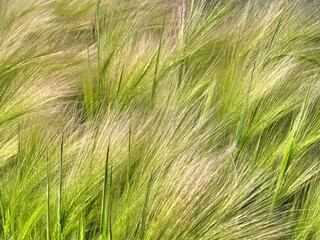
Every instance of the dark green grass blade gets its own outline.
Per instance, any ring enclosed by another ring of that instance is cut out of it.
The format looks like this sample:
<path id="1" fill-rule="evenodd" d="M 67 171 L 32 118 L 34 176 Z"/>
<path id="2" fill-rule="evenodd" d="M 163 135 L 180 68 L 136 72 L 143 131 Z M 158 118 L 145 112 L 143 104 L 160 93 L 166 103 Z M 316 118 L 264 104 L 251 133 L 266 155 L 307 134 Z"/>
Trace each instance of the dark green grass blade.
<path id="1" fill-rule="evenodd" d="M 21 153 L 21 142 L 20 127 L 20 122 L 18 125 L 18 147 L 17 158 L 18 172 L 20 177 L 21 167 L 21 161 L 20 157 Z"/>
<path id="2" fill-rule="evenodd" d="M 120 93 L 121 85 L 123 77 L 124 68 L 122 68 L 120 76 L 120 78 L 118 86 L 116 99 L 118 99 L 119 93 Z"/>
<path id="3" fill-rule="evenodd" d="M 272 46 L 274 40 L 276 35 L 279 30 L 282 20 L 284 13 L 286 9 L 288 0 L 285 0 L 284 4 L 283 5 L 283 9 L 281 13 L 280 17 L 274 32 L 273 33 L 272 37 L 270 41 L 270 43 L 268 43 L 267 47 L 267 51 L 266 55 L 262 61 L 261 64 L 261 68 L 263 68 L 266 60 L 268 56 Z"/>
<path id="4" fill-rule="evenodd" d="M 246 97 L 244 104 L 242 113 L 238 130 L 236 137 L 236 147 L 238 148 L 239 146 L 243 131 L 244 124 L 246 112 L 247 111 L 247 107 L 250 93 L 253 80 L 253 77 L 255 69 L 255 65 L 254 63 L 251 76 L 247 92 Z"/>
<path id="5" fill-rule="evenodd" d="M 108 208 L 107 206 L 108 211 L 107 218 L 108 216 L 108 221 L 109 235 L 109 239 L 112 240 L 112 220 L 111 222 L 112 205 L 111 191 L 112 183 L 112 168 L 111 166 L 110 173 L 109 185 L 108 196 Z"/>
<path id="6" fill-rule="evenodd" d="M 100 57 L 100 50 L 101 52 L 100 45 L 100 33 L 99 16 L 100 4 L 100 0 L 97 1 L 96 12 L 96 23 L 97 41 L 97 62 L 99 78 L 98 87 L 99 85 L 98 94 L 98 98 L 101 102 L 102 90 L 102 78 L 101 74 Z"/>
<path id="7" fill-rule="evenodd" d="M 150 175 L 148 186 L 145 200 L 144 204 L 142 217 L 141 232 L 140 240 L 143 240 L 145 236 L 145 226 L 146 222 L 147 210 L 150 194 L 151 185 L 152 181 L 152 173 L 151 176 Z"/>
<path id="8" fill-rule="evenodd" d="M 63 133 L 62 131 L 61 142 L 61 150 L 60 155 L 59 172 L 59 183 L 58 200 L 58 217 L 57 221 L 58 229 L 58 240 L 61 240 L 62 238 L 62 234 L 61 217 L 61 202 L 62 196 L 61 192 L 62 188 L 62 169 L 63 151 Z"/>
<path id="9" fill-rule="evenodd" d="M 3 201 L 1 189 L 0 190 L 0 209 L 2 224 L 3 230 L 3 234 L 4 240 L 8 239 L 7 238 L 7 231 L 6 224 L 5 213 Z"/>
<path id="10" fill-rule="evenodd" d="M 164 31 L 165 21 L 165 17 L 164 17 L 162 26 L 160 38 L 159 43 L 157 54 L 156 61 L 154 77 L 154 80 L 152 86 L 152 90 L 150 100 L 150 106 L 153 102 L 154 96 L 157 83 L 157 74 L 159 61 L 161 49 L 162 44 L 162 40 Z"/>
<path id="11" fill-rule="evenodd" d="M 47 160 L 46 173 L 47 177 L 46 175 L 47 183 L 47 240 L 50 240 L 50 201 L 49 203 L 50 199 L 50 189 L 49 176 L 48 159 L 48 152 L 47 155 Z"/>
<path id="12" fill-rule="evenodd" d="M 13 218 L 11 210 L 10 205 L 8 207 L 9 219 L 11 235 L 11 239 L 13 240 L 17 239 L 15 237 L 15 228 L 14 228 L 15 226 L 13 220 L 15 218 Z"/>
<path id="13" fill-rule="evenodd" d="M 127 187 L 126 198 L 126 205 L 129 209 L 129 200 L 130 182 L 130 171 L 131 153 L 131 133 L 132 129 L 131 118 L 131 112 L 130 114 L 129 132 L 128 147 L 128 153 L 127 170 L 126 183 Z M 126 224 L 125 236 L 127 239 L 129 228 L 129 224 Z"/>
<path id="14" fill-rule="evenodd" d="M 106 196 L 107 192 L 106 190 L 107 186 L 108 174 L 108 166 L 109 156 L 110 142 L 109 142 L 107 150 L 105 166 L 104 184 L 103 188 L 102 199 L 101 215 L 100 224 L 100 231 L 101 237 L 105 238 L 106 236 L 105 221 L 106 215 Z"/>
<path id="15" fill-rule="evenodd" d="M 126 182 L 127 184 L 127 194 L 128 196 L 128 192 L 130 188 L 130 169 L 131 153 L 131 130 L 132 132 L 131 127 L 131 113 L 130 116 L 129 131 L 128 148 L 128 153 L 127 170 Z"/>

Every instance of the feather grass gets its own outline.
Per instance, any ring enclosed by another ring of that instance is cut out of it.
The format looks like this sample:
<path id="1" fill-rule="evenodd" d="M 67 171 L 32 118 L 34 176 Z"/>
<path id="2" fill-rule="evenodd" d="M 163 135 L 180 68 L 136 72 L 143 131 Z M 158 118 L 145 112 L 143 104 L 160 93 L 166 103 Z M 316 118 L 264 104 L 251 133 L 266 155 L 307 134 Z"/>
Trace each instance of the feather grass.
<path id="1" fill-rule="evenodd" d="M 39 1 L 0 1 L 0 196 L 0 238 L 11 239 L 161 239 L 318 239 L 320 235 L 319 160 L 320 128 L 319 39 L 320 5 L 316 0 L 271 1 L 143 0 L 133 1 L 67 0 Z M 50 164 L 51 158 L 60 158 L 59 164 Z"/>

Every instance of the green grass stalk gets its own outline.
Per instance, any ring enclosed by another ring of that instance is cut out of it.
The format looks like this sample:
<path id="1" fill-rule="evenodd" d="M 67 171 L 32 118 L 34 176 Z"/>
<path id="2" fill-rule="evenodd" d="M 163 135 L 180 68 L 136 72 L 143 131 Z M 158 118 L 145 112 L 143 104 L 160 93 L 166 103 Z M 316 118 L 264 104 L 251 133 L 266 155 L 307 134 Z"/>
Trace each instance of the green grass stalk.
<path id="1" fill-rule="evenodd" d="M 145 229 L 147 213 L 147 209 L 150 195 L 150 192 L 152 180 L 152 174 L 151 174 L 149 179 L 147 191 L 144 204 L 142 216 L 141 233 L 141 235 L 140 240 L 143 240 L 145 236 Z"/>
<path id="2" fill-rule="evenodd" d="M 46 205 L 47 209 L 46 208 L 47 212 L 47 216 L 45 217 L 47 217 L 46 221 L 47 219 L 47 240 L 50 240 L 50 201 L 49 203 L 50 199 L 50 189 L 49 176 L 48 159 L 48 154 L 47 152 L 47 156 L 46 163 L 47 161 L 46 172 L 47 188 L 47 207 Z"/>
<path id="3" fill-rule="evenodd" d="M 130 116 L 129 131 L 128 148 L 128 153 L 127 170 L 126 182 L 127 186 L 127 194 L 128 196 L 128 192 L 130 188 L 130 169 L 131 153 L 131 133 L 132 129 L 131 122 L 131 113 Z"/>
<path id="4" fill-rule="evenodd" d="M 102 81 L 101 70 L 100 61 L 101 41 L 99 20 L 100 4 L 101 0 L 99 0 L 97 1 L 96 12 L 96 23 L 97 41 L 97 57 L 98 75 L 98 93 L 99 97 L 98 98 L 100 102 L 99 101 L 99 105 L 101 104 L 102 100 Z"/>
<path id="5" fill-rule="evenodd" d="M 240 144 L 240 141 L 242 136 L 244 125 L 245 118 L 247 109 L 248 102 L 250 93 L 253 80 L 253 77 L 255 69 L 255 65 L 254 63 L 253 67 L 247 92 L 243 108 L 241 117 L 239 126 L 236 137 L 236 147 L 238 148 Z"/>
<path id="6" fill-rule="evenodd" d="M 112 168 L 111 166 L 110 173 L 109 185 L 108 194 L 108 208 L 107 206 L 108 213 L 107 215 L 108 219 L 109 235 L 109 240 L 112 240 L 112 222 L 111 220 L 112 206 L 111 189 L 112 185 Z"/>
<path id="7" fill-rule="evenodd" d="M 62 131 L 61 140 L 61 150 L 60 154 L 59 171 L 59 183 L 58 200 L 58 216 L 57 220 L 58 230 L 58 240 L 61 240 L 62 238 L 62 234 L 61 217 L 61 209 L 62 191 L 62 169 L 63 151 L 63 133 Z"/>
<path id="8" fill-rule="evenodd" d="M 101 214 L 100 225 L 100 230 L 101 238 L 105 239 L 106 235 L 105 223 L 106 219 L 106 200 L 107 190 L 108 172 L 109 151 L 110 147 L 110 142 L 109 142 L 107 150 L 105 165 L 104 183 L 103 187 L 102 198 Z"/>
<path id="9" fill-rule="evenodd" d="M 0 209 L 2 224 L 3 230 L 3 234 L 4 240 L 7 240 L 7 229 L 6 224 L 5 213 L 3 201 L 1 189 L 0 192 Z"/>
<path id="10" fill-rule="evenodd" d="M 163 20 L 161 32 L 159 43 L 157 54 L 156 61 L 154 76 L 154 78 L 152 86 L 152 90 L 150 100 L 150 106 L 153 103 L 155 92 L 156 87 L 157 83 L 157 74 L 159 62 L 160 55 L 162 43 L 162 41 L 164 30 L 165 22 L 165 18 L 164 16 Z"/>

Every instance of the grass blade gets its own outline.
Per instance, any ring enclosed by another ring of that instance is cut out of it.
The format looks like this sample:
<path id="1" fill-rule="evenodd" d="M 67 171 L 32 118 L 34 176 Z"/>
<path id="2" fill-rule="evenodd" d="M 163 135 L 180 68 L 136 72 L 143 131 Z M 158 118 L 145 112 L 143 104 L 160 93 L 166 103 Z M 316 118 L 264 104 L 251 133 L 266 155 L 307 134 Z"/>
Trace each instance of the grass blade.
<path id="1" fill-rule="evenodd" d="M 140 240 L 143 240 L 145 235 L 145 227 L 147 212 L 147 208 L 149 200 L 151 186 L 152 178 L 152 173 L 151 176 L 150 175 L 148 186 L 145 200 L 144 205 L 142 217 L 141 234 Z"/>
<path id="2" fill-rule="evenodd" d="M 21 143 L 20 128 L 20 122 L 18 125 L 18 151 L 17 155 L 18 171 L 18 172 L 20 176 L 21 168 L 21 161 L 20 157 L 21 151 Z"/>
<path id="3" fill-rule="evenodd" d="M 164 31 L 165 21 L 165 17 L 164 17 L 162 25 L 161 33 L 159 43 L 157 54 L 156 61 L 154 77 L 154 80 L 152 86 L 152 90 L 150 100 L 150 106 L 153 102 L 154 97 L 157 81 L 157 73 L 159 61 L 161 48 L 162 44 L 162 40 Z"/>
<path id="4" fill-rule="evenodd" d="M 80 220 L 79 218 L 78 234 L 78 238 L 76 239 L 81 240 L 83 240 L 85 235 L 85 228 L 84 224 L 85 218 L 84 219 L 85 214 L 84 211 L 81 215 Z"/>
<path id="5" fill-rule="evenodd" d="M 273 34 L 267 50 L 267 54 L 265 58 L 263 60 L 261 66 L 263 67 L 265 61 L 268 55 L 274 40 L 277 33 L 280 27 L 281 22 L 285 11 L 287 6 L 288 0 L 285 0 L 285 1 L 283 5 L 283 9 L 281 13 L 280 17 L 274 32 Z"/>
<path id="6" fill-rule="evenodd" d="M 101 217 L 100 222 L 100 233 L 102 238 L 105 238 L 106 236 L 105 224 L 106 212 L 106 196 L 107 192 L 106 190 L 107 186 L 108 172 L 108 162 L 109 158 L 110 140 L 108 146 L 107 150 L 105 166 L 105 170 L 104 183 L 102 197 Z"/>
<path id="7" fill-rule="evenodd" d="M 48 151 L 47 154 L 47 164 L 46 168 L 47 182 L 47 240 L 50 240 L 50 202 L 49 204 L 50 198 L 50 192 L 49 177 L 48 160 Z"/>
<path id="8" fill-rule="evenodd" d="M 13 220 L 14 219 L 13 215 L 11 211 L 10 204 L 8 208 L 10 224 L 11 236 L 12 240 L 16 239 L 15 238 L 15 228 L 13 227 L 15 227 L 14 223 L 15 224 Z"/>
<path id="9" fill-rule="evenodd" d="M 116 100 L 118 97 L 120 92 L 121 86 L 122 81 L 123 77 L 124 68 L 122 68 L 120 76 L 120 78 L 118 86 Z"/>
<path id="10" fill-rule="evenodd" d="M 62 131 L 61 142 L 61 150 L 60 155 L 59 172 L 59 183 L 58 200 L 58 217 L 57 221 L 58 227 L 58 240 L 61 240 L 62 238 L 62 234 L 61 217 L 61 202 L 62 196 L 61 192 L 62 188 L 62 169 L 63 151 L 63 133 Z"/>
<path id="11" fill-rule="evenodd" d="M 108 215 L 107 213 L 108 219 L 109 235 L 109 239 L 112 240 L 112 229 L 111 216 L 111 212 L 112 202 L 111 195 L 112 179 L 112 168 L 111 166 L 110 173 L 109 187 L 108 194 L 108 205 L 107 210 L 108 208 Z"/>
<path id="12" fill-rule="evenodd" d="M 127 186 L 127 194 L 128 196 L 128 192 L 130 188 L 130 168 L 131 152 L 131 128 L 132 130 L 131 125 L 131 113 L 130 115 L 129 132 L 128 149 L 128 153 L 127 170 L 127 174 L 126 178 Z"/>
<path id="13" fill-rule="evenodd" d="M 247 108 L 248 101 L 251 89 L 253 78 L 254 73 L 255 69 L 255 65 L 254 63 L 253 67 L 249 84 L 247 92 L 246 97 L 244 104 L 242 113 L 238 130 L 236 137 L 236 146 L 238 149 L 242 135 L 244 124 L 245 117 Z"/>
<path id="14" fill-rule="evenodd" d="M 100 57 L 100 41 L 101 41 L 100 37 L 100 33 L 99 16 L 100 4 L 100 0 L 97 1 L 96 12 L 96 22 L 97 40 L 97 62 L 98 70 L 99 80 L 98 84 L 99 88 L 98 90 L 99 100 L 102 101 L 102 78 L 101 74 Z M 101 104 L 100 102 L 99 104 Z"/>
<path id="15" fill-rule="evenodd" d="M 0 189 L 0 209 L 2 224 L 3 230 L 4 240 L 7 240 L 7 229 L 6 224 L 5 213 L 3 203 L 2 193 Z"/>

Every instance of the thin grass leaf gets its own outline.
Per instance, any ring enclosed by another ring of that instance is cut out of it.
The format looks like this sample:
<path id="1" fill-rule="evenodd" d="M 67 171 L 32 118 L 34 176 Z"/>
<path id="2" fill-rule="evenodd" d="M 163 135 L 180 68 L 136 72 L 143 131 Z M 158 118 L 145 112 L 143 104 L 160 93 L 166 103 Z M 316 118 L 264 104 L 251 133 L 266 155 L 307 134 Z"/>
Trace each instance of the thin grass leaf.
<path id="1" fill-rule="evenodd" d="M 255 62 L 253 66 L 253 67 L 249 84 L 247 92 L 246 97 L 243 108 L 241 117 L 239 126 L 236 137 L 236 147 L 238 148 L 240 144 L 240 142 L 242 135 L 244 124 L 247 108 L 249 97 L 253 80 L 253 77 L 255 69 Z"/>
<path id="2" fill-rule="evenodd" d="M 145 236 L 145 229 L 147 213 L 147 209 L 149 200 L 151 186 L 152 180 L 152 174 L 151 174 L 149 179 L 147 191 L 145 200 L 143 209 L 142 218 L 141 231 L 140 240 L 143 240 Z"/>
<path id="3" fill-rule="evenodd" d="M 128 148 L 128 153 L 127 170 L 126 182 L 127 184 L 127 196 L 130 188 L 130 169 L 131 153 L 131 113 L 130 115 L 129 131 Z"/>
<path id="4" fill-rule="evenodd" d="M 6 224 L 5 213 L 3 201 L 1 188 L 0 190 L 0 210 L 2 223 L 3 233 L 4 240 L 7 240 L 7 229 Z"/>
<path id="5" fill-rule="evenodd" d="M 129 130 L 128 149 L 128 153 L 127 168 L 126 185 L 127 185 L 126 200 L 126 206 L 129 207 L 129 202 L 130 184 L 130 171 L 131 153 L 131 131 L 132 127 L 131 122 L 131 112 L 130 114 Z M 128 237 L 129 225 L 130 224 L 126 224 L 125 237 L 126 238 Z"/>
<path id="6" fill-rule="evenodd" d="M 112 240 L 112 222 L 111 220 L 112 206 L 111 189 L 112 185 L 112 168 L 111 166 L 110 173 L 109 187 L 108 194 L 108 215 L 107 213 L 108 219 L 109 235 L 109 240 Z"/>
<path id="7" fill-rule="evenodd" d="M 50 240 L 50 187 L 49 176 L 48 159 L 48 153 L 47 151 L 47 157 L 46 161 L 47 163 L 46 170 L 47 190 L 47 207 L 46 205 L 47 209 L 46 208 L 47 212 L 47 217 L 46 215 L 47 219 L 46 218 L 47 222 L 47 240 Z"/>
<path id="8" fill-rule="evenodd" d="M 80 240 L 80 237 L 81 233 L 80 235 L 81 229 L 81 218 L 79 219 L 78 228 L 77 239 Z"/>
<path id="9" fill-rule="evenodd" d="M 78 232 L 77 236 L 78 234 L 77 239 L 80 240 L 84 240 L 85 234 L 85 215 L 84 211 L 81 215 L 80 219 L 79 220 Z"/>
<path id="10" fill-rule="evenodd" d="M 101 39 L 100 34 L 99 15 L 100 9 L 100 4 L 101 0 L 99 0 L 97 1 L 96 12 L 96 22 L 97 40 L 97 60 L 99 78 L 98 81 L 99 90 L 98 88 L 99 101 L 100 101 L 99 105 L 101 104 L 102 98 L 102 80 L 101 71 L 100 60 L 101 42 L 100 44 Z"/>
<path id="11" fill-rule="evenodd" d="M 106 204 L 107 190 L 108 172 L 109 151 L 110 147 L 110 139 L 109 142 L 107 150 L 105 165 L 104 183 L 102 195 L 102 202 L 101 211 L 100 228 L 100 233 L 102 238 L 105 238 L 107 234 L 106 231 L 105 227 L 106 215 Z"/>
<path id="12" fill-rule="evenodd" d="M 61 217 L 61 210 L 62 188 L 62 169 L 63 151 L 63 133 L 62 131 L 61 140 L 61 150 L 60 154 L 59 171 L 59 183 L 58 200 L 58 215 L 57 219 L 58 233 L 58 240 L 61 240 L 62 238 L 62 234 Z"/>
<path id="13" fill-rule="evenodd" d="M 116 99 L 118 99 L 120 93 L 121 85 L 123 77 L 124 67 L 122 67 L 121 74 L 120 73 L 120 78 L 117 91 Z"/>
<path id="14" fill-rule="evenodd" d="M 262 131 L 259 135 L 258 141 L 256 147 L 253 157 L 252 163 L 255 165 L 256 164 L 259 151 L 260 145 L 262 134 L 263 133 Z"/>
<path id="15" fill-rule="evenodd" d="M 17 159 L 18 173 L 20 177 L 21 167 L 21 158 L 20 160 L 21 152 L 21 143 L 20 128 L 20 122 L 18 125 L 18 146 Z"/>
<path id="16" fill-rule="evenodd" d="M 11 236 L 12 240 L 16 239 L 15 238 L 15 224 L 13 220 L 14 220 L 10 206 L 8 206 L 9 219 L 10 225 Z"/>
<path id="17" fill-rule="evenodd" d="M 161 48 L 162 44 L 162 40 L 164 31 L 165 21 L 165 17 L 164 15 L 162 26 L 160 38 L 159 43 L 157 54 L 156 61 L 154 76 L 154 78 L 152 86 L 152 90 L 150 100 L 150 106 L 153 102 L 154 96 L 157 83 L 157 74 L 159 61 Z"/>
<path id="18" fill-rule="evenodd" d="M 266 55 L 262 61 L 261 64 L 261 68 L 263 67 L 268 56 L 272 46 L 273 42 L 278 31 L 280 27 L 281 22 L 287 6 L 288 0 L 285 0 L 283 4 L 282 11 L 276 27 L 274 32 L 270 41 L 270 43 L 268 43 L 268 46 Z"/>

